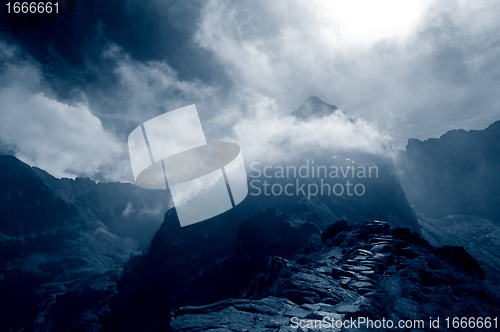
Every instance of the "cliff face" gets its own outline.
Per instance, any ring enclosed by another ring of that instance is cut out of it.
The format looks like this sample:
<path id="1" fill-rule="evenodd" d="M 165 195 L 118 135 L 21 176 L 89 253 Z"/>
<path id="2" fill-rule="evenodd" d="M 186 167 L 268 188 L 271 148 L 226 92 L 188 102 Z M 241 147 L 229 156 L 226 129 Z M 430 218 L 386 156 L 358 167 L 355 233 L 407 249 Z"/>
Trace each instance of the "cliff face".
<path id="1" fill-rule="evenodd" d="M 231 331 L 262 331 L 276 329 L 283 331 L 295 331 L 299 324 L 304 327 L 319 326 L 328 331 L 336 321 L 349 325 L 352 319 L 358 325 L 350 327 L 363 331 L 370 331 L 363 319 L 391 321 L 396 326 L 400 320 L 423 321 L 422 329 L 430 329 L 429 317 L 436 319 L 440 317 L 439 331 L 448 331 L 444 318 L 465 316 L 488 317 L 497 317 L 500 311 L 497 305 L 499 298 L 490 291 L 484 280 L 484 272 L 462 247 L 447 247 L 435 248 L 417 234 L 405 229 L 391 227 L 385 222 L 376 221 L 352 225 L 340 220 L 323 232 L 323 244 L 291 261 L 275 255 L 269 258 L 266 269 L 256 277 L 240 298 L 224 300 L 210 305 L 181 307 L 172 312 L 173 317 L 170 327 L 173 331 L 202 331 L 221 328 Z"/>
<path id="2" fill-rule="evenodd" d="M 401 151 L 398 165 L 401 181 L 410 202 L 418 211 L 435 218 L 445 217 L 449 215 L 469 215 L 489 219 L 500 227 L 500 196 L 498 192 L 500 181 L 500 122 L 496 122 L 483 130 L 451 130 L 438 139 L 429 139 L 424 141 L 409 139 L 406 151 Z"/>

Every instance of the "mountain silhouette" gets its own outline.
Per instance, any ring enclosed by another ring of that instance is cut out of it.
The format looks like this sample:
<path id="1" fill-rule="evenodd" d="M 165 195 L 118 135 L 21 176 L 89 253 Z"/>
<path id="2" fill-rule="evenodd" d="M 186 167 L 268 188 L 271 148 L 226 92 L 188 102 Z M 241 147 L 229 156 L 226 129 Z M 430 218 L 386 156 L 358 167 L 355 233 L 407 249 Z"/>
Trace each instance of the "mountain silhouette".
<path id="1" fill-rule="evenodd" d="M 449 131 L 437 139 L 433 138 L 423 141 L 415 139 L 410 139 L 405 151 L 401 151 L 399 161 L 400 178 L 410 201 L 419 211 L 427 215 L 438 218 L 454 214 L 475 216 L 489 219 L 500 227 L 500 195 L 498 189 L 500 185 L 500 120 L 483 130 L 474 130 L 466 131 L 461 129 Z"/>
<path id="2" fill-rule="evenodd" d="M 320 118 L 331 115 L 335 112 L 342 112 L 336 106 L 327 104 L 317 97 L 313 96 L 305 100 L 303 104 L 290 114 L 301 120 L 307 120 L 316 118 Z"/>
<path id="3" fill-rule="evenodd" d="M 128 183 L 96 183 L 89 179 L 57 179 L 41 169 L 29 166 L 12 156 L 0 156 L 0 286 L 2 326 L 9 330 L 41 331 L 156 331 L 209 329 L 203 322 L 212 321 L 211 328 L 219 328 L 227 312 L 235 324 L 246 324 L 248 330 L 261 331 L 263 326 L 277 329 L 269 315 L 281 322 L 291 311 L 302 317 L 319 318 L 327 312 L 338 318 L 369 314 L 376 318 L 386 315 L 407 319 L 414 308 L 422 306 L 418 314 L 425 318 L 442 303 L 455 302 L 461 296 L 472 304 L 468 307 L 450 306 L 445 313 L 466 314 L 469 307 L 479 316 L 497 314 L 495 291 L 481 281 L 489 275 L 462 247 L 433 247 L 420 234 L 428 234 L 435 243 L 442 236 L 426 225 L 423 231 L 401 185 L 390 157 L 364 151 L 327 148 L 303 152 L 285 164 L 260 164 L 259 168 L 248 160 L 246 166 L 250 191 L 246 199 L 229 211 L 207 220 L 181 228 L 167 190 L 145 190 Z M 324 117 L 342 111 L 312 96 L 291 114 L 301 121 Z M 330 188 L 348 181 L 363 183 L 365 190 L 362 195 L 334 194 Z M 320 188 L 326 181 L 330 186 L 328 194 L 308 195 L 300 192 L 299 186 Z M 293 195 L 266 193 L 263 181 L 269 181 L 267 189 L 294 186 Z M 357 178 L 354 172 L 376 166 L 377 176 Z M 281 166 L 304 171 L 295 176 L 278 176 Z M 338 170 L 339 178 L 332 177 L 311 168 L 313 163 L 329 171 Z M 261 323 L 246 323 L 244 311 Z M 196 199 L 204 199 L 205 192 L 201 191 Z M 273 171 L 263 173 L 266 165 Z M 309 176 L 302 177 L 308 167 Z"/>

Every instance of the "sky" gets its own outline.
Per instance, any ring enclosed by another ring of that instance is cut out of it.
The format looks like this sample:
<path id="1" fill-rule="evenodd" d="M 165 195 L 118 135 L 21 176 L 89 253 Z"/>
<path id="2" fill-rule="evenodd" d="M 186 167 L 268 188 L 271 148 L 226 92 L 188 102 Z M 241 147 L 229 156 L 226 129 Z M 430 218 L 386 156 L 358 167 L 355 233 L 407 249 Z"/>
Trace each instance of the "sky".
<path id="1" fill-rule="evenodd" d="M 291 151 L 334 143 L 343 148 L 358 148 L 374 152 L 389 143 L 394 148 L 404 149 L 409 138 L 425 139 L 439 136 L 452 129 L 483 129 L 500 118 L 500 5 L 499 1 L 439 1 L 435 0 L 407 1 L 388 0 L 364 1 L 278 0 L 274 1 L 172 0 L 81 0 L 70 12 L 35 28 L 12 33 L 4 7 L 0 13 L 0 153 L 11 154 L 58 177 L 86 176 L 101 181 L 133 181 L 127 146 L 127 136 L 140 124 L 167 111 L 196 103 L 207 141 L 224 140 L 240 143 L 244 157 L 256 160 L 263 154 L 283 155 Z M 338 113 L 326 119 L 301 122 L 288 115 L 312 95 L 346 112 L 347 118 Z M 276 141 L 288 141 L 292 148 L 286 151 L 276 147 Z"/>

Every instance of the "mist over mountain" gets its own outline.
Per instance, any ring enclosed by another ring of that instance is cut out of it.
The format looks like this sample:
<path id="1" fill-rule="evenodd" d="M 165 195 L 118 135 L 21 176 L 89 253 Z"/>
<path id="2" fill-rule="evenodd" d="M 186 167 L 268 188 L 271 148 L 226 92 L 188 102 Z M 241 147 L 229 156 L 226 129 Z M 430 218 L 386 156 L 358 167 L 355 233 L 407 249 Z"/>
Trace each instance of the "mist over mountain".
<path id="1" fill-rule="evenodd" d="M 421 313 L 427 315 L 434 307 L 426 304 L 456 298 L 468 281 L 484 295 L 466 297 L 474 301 L 474 307 L 486 306 L 485 313 L 491 313 L 495 289 L 483 285 L 484 275 L 489 280 L 490 267 L 484 270 L 463 248 L 432 248 L 418 233 L 422 231 L 436 243 L 444 237 L 429 226 L 422 229 L 401 185 L 388 152 L 372 151 L 362 144 L 347 145 L 334 141 L 308 149 L 313 143 L 298 145 L 287 135 L 277 136 L 265 142 L 275 150 L 295 151 L 286 158 L 251 157 L 245 158 L 249 195 L 234 208 L 208 220 L 181 228 L 168 191 L 145 190 L 128 183 L 96 183 L 89 179 L 57 179 L 40 169 L 28 166 L 12 156 L 0 156 L 0 227 L 1 239 L 0 294 L 5 300 L 2 305 L 2 318 L 8 329 L 31 331 L 127 331 L 189 330 L 207 313 L 217 323 L 221 301 L 256 308 L 254 314 L 261 315 L 261 301 L 296 311 L 306 310 L 305 317 L 318 317 L 318 305 L 341 317 L 369 312 L 373 315 L 393 314 L 406 319 L 411 306 L 424 305 Z M 345 113 L 312 96 L 291 115 L 296 131 L 303 127 L 305 138 L 318 123 L 352 126 L 351 135 L 371 129 L 350 118 Z M 422 297 L 413 297 L 411 305 L 398 310 L 397 301 L 409 301 L 405 294 L 393 294 L 396 300 L 385 309 L 368 299 L 372 294 L 392 294 L 391 283 L 395 282 L 404 289 L 410 289 L 416 279 L 423 285 L 409 295 L 428 294 Z M 293 269 L 269 271 L 280 261 Z M 355 257 L 354 251 L 363 254 L 367 264 Z M 195 199 L 207 199 L 205 191 L 200 191 Z M 303 281 L 289 279 L 291 270 Z M 318 258 L 320 254 L 329 256 L 333 261 Z M 425 265 L 423 261 L 431 259 L 434 265 Z M 432 290 L 439 290 L 439 294 L 431 297 Z M 309 310 L 298 307 L 311 304 Z"/>
<path id="2" fill-rule="evenodd" d="M 308 0 L 290 1 L 164 0 L 158 1 L 80 0 L 18 2 L 6 0 L 0 14 L 0 332 L 88 332 L 197 331 L 239 332 L 372 331 L 390 329 L 376 327 L 309 328 L 310 323 L 331 319 L 344 323 L 354 319 L 424 321 L 424 325 L 393 328 L 401 331 L 500 330 L 500 221 L 499 168 L 500 104 L 500 1 L 336 1 Z M 464 318 L 491 318 L 492 328 L 486 326 L 464 327 Z M 307 321 L 307 328 L 293 328 L 297 319 Z M 146 190 L 137 186 L 158 185 L 166 190 Z M 174 127 L 161 120 L 179 119 Z M 194 173 L 207 175 L 184 182 Z M 176 151 L 162 162 L 156 157 Z M 461 326 L 446 326 L 446 317 Z M 441 318 L 438 328 L 428 322 Z M 183 154 L 184 145 L 196 148 Z M 143 165 L 149 170 L 136 177 Z M 175 112 L 187 106 L 192 112 Z"/>

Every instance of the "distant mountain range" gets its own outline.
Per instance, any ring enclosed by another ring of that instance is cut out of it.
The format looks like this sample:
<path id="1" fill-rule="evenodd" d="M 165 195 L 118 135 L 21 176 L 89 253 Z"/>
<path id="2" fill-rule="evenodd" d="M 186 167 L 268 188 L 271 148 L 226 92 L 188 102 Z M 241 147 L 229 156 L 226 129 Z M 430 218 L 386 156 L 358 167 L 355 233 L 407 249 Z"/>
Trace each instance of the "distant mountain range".
<path id="1" fill-rule="evenodd" d="M 490 314 L 490 290 L 483 287 L 481 282 L 484 272 L 462 248 L 434 249 L 418 235 L 421 228 L 401 186 L 392 160 L 385 156 L 350 150 L 309 151 L 287 165 L 298 170 L 312 164 L 325 167 L 329 172 L 339 171 L 339 179 L 325 175 L 284 177 L 276 176 L 280 165 L 256 165 L 247 159 L 248 181 L 263 191 L 259 195 L 250 185 L 248 197 L 233 209 L 208 220 L 181 228 L 168 191 L 145 190 L 127 183 L 96 183 L 88 179 L 56 179 L 44 171 L 25 164 L 12 156 L 0 156 L 0 318 L 7 331 L 142 331 L 189 330 L 196 320 L 203 320 L 201 313 L 216 314 L 228 306 L 210 304 L 225 300 L 231 306 L 260 308 L 267 301 L 317 318 L 322 304 L 346 318 L 347 308 L 358 307 L 350 313 L 363 313 L 365 294 L 383 289 L 360 286 L 359 282 L 376 283 L 389 278 L 381 294 L 391 292 L 390 283 L 394 282 L 406 289 L 415 278 L 424 284 L 413 295 L 438 289 L 440 294 L 435 301 L 444 301 L 457 296 L 460 286 L 469 281 L 478 289 L 487 293 L 484 298 L 474 298 L 478 305 L 485 302 Z M 299 195 L 298 186 L 322 186 L 321 179 L 332 186 L 350 181 L 364 184 L 364 195 L 350 194 Z M 300 121 L 327 116 L 340 110 L 312 96 L 292 114 Z M 372 246 L 387 243 L 387 259 L 367 263 L 376 274 L 375 279 L 350 269 L 356 251 L 379 257 Z M 336 295 L 313 288 L 317 278 L 325 279 L 326 286 L 345 290 Z M 293 185 L 294 195 L 265 193 L 264 181 L 270 182 L 268 190 Z M 269 271 L 277 264 L 290 266 L 292 275 L 305 277 L 300 283 L 286 280 L 291 276 L 281 270 Z M 377 166 L 377 177 L 358 177 L 351 174 L 372 166 Z M 395 299 L 388 312 L 396 310 L 398 300 L 409 301 L 408 295 L 392 294 Z M 422 304 L 433 296 L 427 295 L 412 299 L 413 306 Z M 344 285 L 335 268 L 341 269 L 350 280 Z M 273 168 L 272 179 L 262 168 L 266 166 Z M 406 307 L 397 312 L 398 317 L 405 317 Z M 176 318 L 172 322 L 172 311 L 178 308 Z M 429 257 L 434 267 L 423 263 Z M 384 313 L 376 305 L 373 313 Z M 357 299 L 348 303 L 349 293 Z M 452 284 L 454 290 L 441 290 Z M 276 300 L 276 295 L 289 300 Z M 307 311 L 301 306 L 312 305 Z M 317 258 L 321 254 L 332 258 Z M 332 226 L 339 219 L 345 220 Z"/>

